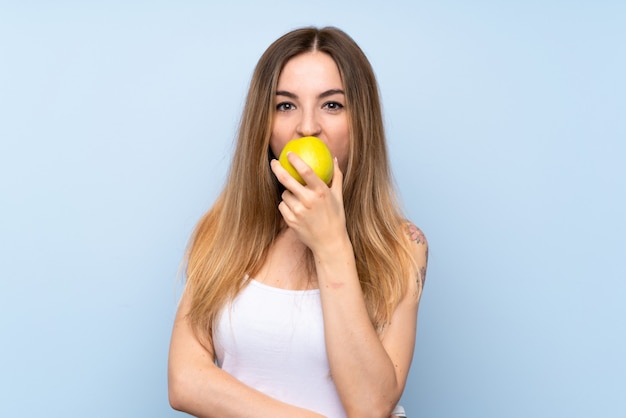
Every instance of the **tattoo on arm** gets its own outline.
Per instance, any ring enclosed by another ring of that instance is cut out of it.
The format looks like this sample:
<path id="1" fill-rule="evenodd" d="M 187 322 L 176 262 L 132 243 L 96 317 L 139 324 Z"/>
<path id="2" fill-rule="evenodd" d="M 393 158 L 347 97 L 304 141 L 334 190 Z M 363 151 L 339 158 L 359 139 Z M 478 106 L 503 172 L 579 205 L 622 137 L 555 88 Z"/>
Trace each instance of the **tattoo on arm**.
<path id="1" fill-rule="evenodd" d="M 426 263 L 428 260 L 428 250 L 427 241 L 424 234 L 418 227 L 411 223 L 407 223 L 407 233 L 412 241 L 416 241 L 416 244 L 421 244 L 426 245 L 425 253 L 426 257 Z M 420 266 L 419 277 L 417 278 L 418 282 L 421 276 L 421 285 L 423 286 L 425 282 L 426 278 L 426 265 Z"/>
<path id="2" fill-rule="evenodd" d="M 420 275 L 422 279 L 422 284 L 421 282 L 422 288 L 425 283 L 426 277 L 426 266 L 422 266 L 420 269 Z"/>
<path id="3" fill-rule="evenodd" d="M 416 242 L 418 244 L 422 243 L 426 244 L 426 240 L 424 235 L 422 231 L 413 224 L 409 223 L 407 227 L 407 232 L 410 237 L 411 240 Z"/>

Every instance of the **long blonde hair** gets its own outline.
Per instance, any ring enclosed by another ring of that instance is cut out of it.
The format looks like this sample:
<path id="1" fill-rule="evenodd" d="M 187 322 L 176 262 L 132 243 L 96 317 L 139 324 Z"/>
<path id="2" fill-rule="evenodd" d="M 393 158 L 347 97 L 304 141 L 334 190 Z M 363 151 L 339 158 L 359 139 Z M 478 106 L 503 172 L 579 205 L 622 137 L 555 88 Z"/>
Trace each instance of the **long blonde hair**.
<path id="1" fill-rule="evenodd" d="M 316 50 L 326 53 L 336 61 L 343 82 L 351 127 L 350 149 L 343 186 L 347 229 L 354 249 L 358 275 L 372 324 L 380 334 L 406 289 L 406 278 L 416 271 L 408 246 L 408 240 L 402 234 L 404 220 L 396 201 L 386 149 L 382 115 L 377 83 L 369 61 L 355 42 L 341 30 L 330 27 L 297 29 L 282 36 L 267 49 L 260 59 L 253 74 L 241 120 L 236 147 L 224 189 L 213 206 L 197 224 L 187 252 L 187 290 L 191 296 L 189 319 L 197 336 L 210 343 L 214 321 L 226 304 L 234 298 L 246 283 L 243 279 L 246 275 L 253 277 L 264 263 L 270 246 L 280 231 L 282 218 L 277 208 L 280 201 L 279 184 L 269 169 L 269 160 L 273 157 L 269 145 L 274 108 L 273 103 L 280 72 L 288 60 L 302 53 Z"/>

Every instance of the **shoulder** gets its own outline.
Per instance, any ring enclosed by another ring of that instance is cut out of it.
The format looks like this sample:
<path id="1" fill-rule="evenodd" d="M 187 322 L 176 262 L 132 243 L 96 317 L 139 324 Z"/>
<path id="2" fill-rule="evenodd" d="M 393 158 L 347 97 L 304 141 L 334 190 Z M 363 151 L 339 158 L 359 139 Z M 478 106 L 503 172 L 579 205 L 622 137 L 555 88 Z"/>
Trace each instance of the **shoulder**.
<path id="1" fill-rule="evenodd" d="M 404 234 L 409 242 L 410 250 L 416 266 L 422 286 L 425 283 L 427 267 L 429 248 L 428 242 L 423 231 L 410 221 L 406 221 L 402 226 Z"/>

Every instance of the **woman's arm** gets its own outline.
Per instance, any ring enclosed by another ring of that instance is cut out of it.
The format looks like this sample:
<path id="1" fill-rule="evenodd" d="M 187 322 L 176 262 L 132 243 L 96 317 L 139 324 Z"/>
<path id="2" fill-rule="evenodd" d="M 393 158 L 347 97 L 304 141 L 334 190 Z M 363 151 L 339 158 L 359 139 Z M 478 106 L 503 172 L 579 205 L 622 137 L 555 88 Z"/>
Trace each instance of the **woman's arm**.
<path id="1" fill-rule="evenodd" d="M 346 229 L 342 193 L 342 174 L 336 162 L 334 176 L 330 189 L 296 156 L 290 154 L 288 158 L 308 184 L 303 188 L 276 162 L 272 162 L 272 168 L 278 179 L 286 188 L 279 209 L 289 227 L 294 229 L 298 236 L 313 252 L 323 309 L 326 342 L 332 376 L 349 417 L 388 417 L 399 399 L 404 389 L 413 353 L 421 281 L 417 280 L 418 272 L 407 278 L 407 292 L 396 308 L 381 340 L 372 325 L 366 307 L 356 268 L 353 249 Z M 412 247 L 413 256 L 420 271 L 425 271 L 427 247 L 424 239 L 421 243 L 413 240 Z"/>
<path id="2" fill-rule="evenodd" d="M 189 307 L 188 297 L 184 293 L 175 319 L 170 346 L 168 370 L 168 384 L 170 404 L 174 409 L 185 412 L 197 417 L 217 417 L 221 418 L 250 416 L 261 417 L 323 417 L 321 415 L 280 402 L 244 384 L 214 364 L 212 350 L 207 348 L 198 341 L 187 318 Z"/>
<path id="3" fill-rule="evenodd" d="M 333 377 L 349 417 L 381 417 L 389 415 L 402 395 L 413 355 L 420 288 L 415 276 L 407 279 L 407 292 L 396 308 L 381 340 L 372 326 L 357 275 L 351 243 L 344 237 L 334 245 L 314 253 L 321 292 L 327 349 Z M 426 244 L 412 244 L 415 260 L 425 260 Z"/>

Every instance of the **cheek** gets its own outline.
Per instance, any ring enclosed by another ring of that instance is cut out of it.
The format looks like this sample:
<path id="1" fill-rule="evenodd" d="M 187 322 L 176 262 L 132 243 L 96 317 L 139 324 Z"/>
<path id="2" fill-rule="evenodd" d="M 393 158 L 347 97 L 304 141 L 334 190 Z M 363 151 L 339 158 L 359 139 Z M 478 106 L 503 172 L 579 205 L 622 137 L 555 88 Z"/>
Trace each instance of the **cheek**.
<path id="1" fill-rule="evenodd" d="M 337 140 L 335 144 L 333 144 L 335 149 L 334 154 L 338 159 L 339 165 L 341 170 L 345 173 L 347 165 L 350 152 L 350 133 L 347 124 L 338 132 Z"/>
<path id="2" fill-rule="evenodd" d="M 347 166 L 348 162 L 349 152 L 349 146 L 346 144 L 337 155 L 339 166 L 342 172 L 342 173 L 346 173 Z"/>
<path id="3" fill-rule="evenodd" d="M 273 122 L 269 144 L 270 145 L 270 149 L 276 158 L 278 158 L 282 150 L 290 138 L 288 129 L 285 128 L 285 120 L 277 114 Z"/>
<path id="4" fill-rule="evenodd" d="M 270 149 L 275 158 L 278 158 L 287 141 L 284 141 L 274 135 L 270 138 Z"/>
<path id="5" fill-rule="evenodd" d="M 349 142 L 349 137 L 346 137 L 341 140 L 333 143 L 329 145 L 332 155 L 338 159 L 339 167 L 344 174 L 347 166 L 350 149 Z"/>

